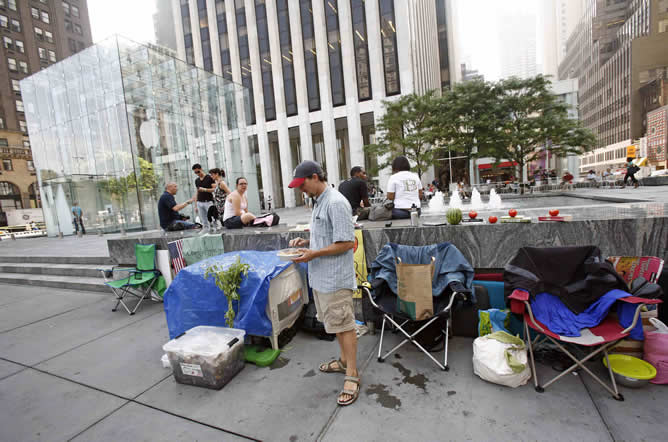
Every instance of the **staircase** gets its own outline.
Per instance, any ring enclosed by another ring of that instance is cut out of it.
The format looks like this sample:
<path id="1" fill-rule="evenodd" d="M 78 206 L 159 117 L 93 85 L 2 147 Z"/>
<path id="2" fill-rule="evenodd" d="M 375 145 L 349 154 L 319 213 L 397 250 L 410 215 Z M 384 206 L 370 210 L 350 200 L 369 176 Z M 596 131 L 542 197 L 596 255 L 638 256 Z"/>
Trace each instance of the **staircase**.
<path id="1" fill-rule="evenodd" d="M 59 257 L 37 256 L 0 256 L 0 283 L 35 286 L 88 291 L 108 292 L 109 288 L 104 285 L 104 280 L 99 269 L 112 267 L 113 261 L 108 257 Z"/>

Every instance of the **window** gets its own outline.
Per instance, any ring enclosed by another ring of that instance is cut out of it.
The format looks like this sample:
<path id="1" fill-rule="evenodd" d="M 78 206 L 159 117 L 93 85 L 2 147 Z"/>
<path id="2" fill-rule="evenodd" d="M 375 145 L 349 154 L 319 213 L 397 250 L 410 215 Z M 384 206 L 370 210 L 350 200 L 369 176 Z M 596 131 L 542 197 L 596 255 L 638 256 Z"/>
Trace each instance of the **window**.
<path id="1" fill-rule="evenodd" d="M 21 25 L 19 21 L 15 19 L 11 19 L 11 29 L 16 32 L 21 32 Z"/>
<path id="2" fill-rule="evenodd" d="M 32 7 L 31 8 L 31 14 L 33 18 L 39 20 L 40 18 L 40 12 L 38 8 Z"/>
<path id="3" fill-rule="evenodd" d="M 17 7 L 16 0 L 8 0 L 8 6 L 10 10 L 17 11 Z"/>
<path id="4" fill-rule="evenodd" d="M 13 167 L 12 160 L 10 159 L 3 159 L 3 169 L 6 171 L 13 171 Z M 6 142 L 6 139 L 5 140 Z"/>
<path id="5" fill-rule="evenodd" d="M 17 64 L 16 59 L 12 58 L 8 58 L 7 61 L 9 70 L 13 72 L 17 72 Z"/>
<path id="6" fill-rule="evenodd" d="M 38 27 L 34 27 L 34 31 L 36 36 L 39 40 L 44 40 L 44 33 L 42 29 Z"/>
<path id="7" fill-rule="evenodd" d="M 211 47 L 210 34 L 208 22 L 208 17 L 205 0 L 198 0 L 197 3 L 198 7 L 199 25 L 200 36 L 204 69 L 210 72 L 213 72 L 212 52 Z"/>
<path id="8" fill-rule="evenodd" d="M 55 51 L 51 50 L 48 50 L 49 60 L 52 62 L 56 62 L 57 60 Z"/>
<path id="9" fill-rule="evenodd" d="M 19 124 L 21 132 L 26 133 L 28 132 L 27 125 L 25 121 L 21 120 L 19 120 Z"/>
<path id="10" fill-rule="evenodd" d="M 302 36 L 304 43 L 304 59 L 306 74 L 307 91 L 309 107 L 309 111 L 315 111 L 321 109 L 320 100 L 318 79 L 317 58 L 312 10 L 311 5 L 311 0 L 300 0 L 300 12 L 302 28 Z"/>
<path id="11" fill-rule="evenodd" d="M 28 147 L 28 148 L 30 147 L 30 143 L 29 139 L 24 139 L 23 141 L 23 145 L 24 147 Z"/>
<path id="12" fill-rule="evenodd" d="M 332 93 L 332 102 L 334 106 L 345 105 L 345 88 L 343 74 L 342 58 L 340 42 L 339 22 L 338 15 L 338 0 L 327 0 L 325 7 L 325 15 L 328 51 L 330 67 L 330 78 Z"/>
<path id="13" fill-rule="evenodd" d="M 44 35 L 47 42 L 54 43 L 53 36 L 52 32 L 48 31 L 44 31 Z"/>
<path id="14" fill-rule="evenodd" d="M 353 39 L 356 65 L 357 83 L 358 97 L 359 101 L 367 100 L 371 98 L 370 70 L 365 11 L 365 5 L 363 0 L 351 0 L 351 6 L 353 30 Z"/>
<path id="15" fill-rule="evenodd" d="M 15 41 L 16 50 L 21 53 L 25 53 L 24 43 L 22 41 L 18 40 Z"/>
<path id="16" fill-rule="evenodd" d="M 13 50 L 14 46 L 13 44 L 13 40 L 10 38 L 5 36 L 4 38 L 3 36 L 3 46 L 7 49 Z"/>
<path id="17" fill-rule="evenodd" d="M 4 129 L 5 128 L 4 119 L 3 117 L 0 117 L 0 129 Z"/>
<path id="18" fill-rule="evenodd" d="M 15 92 L 19 92 L 20 94 L 20 86 L 19 81 L 15 79 L 11 79 L 12 89 Z"/>
<path id="19" fill-rule="evenodd" d="M 29 72 L 29 70 L 27 62 L 23 61 L 19 61 L 19 68 L 21 72 L 28 74 Z"/>
<path id="20" fill-rule="evenodd" d="M 6 138 L 0 138 L 0 147 L 6 147 L 10 144 L 8 144 L 8 139 Z"/>
<path id="21" fill-rule="evenodd" d="M 70 50 L 72 53 L 76 53 L 77 51 L 76 41 L 70 38 L 68 38 L 68 46 Z"/>
<path id="22" fill-rule="evenodd" d="M 16 106 L 16 110 L 19 112 L 24 112 L 24 105 L 22 101 L 23 100 L 16 100 L 15 104 Z"/>
<path id="23" fill-rule="evenodd" d="M 379 4 L 381 24 L 381 37 L 386 93 L 387 96 L 399 94 L 400 90 L 399 70 L 397 48 L 394 9 L 394 4 L 393 0 L 380 0 Z"/>
<path id="24" fill-rule="evenodd" d="M 74 24 L 74 32 L 80 35 L 82 35 L 83 34 L 81 26 L 78 24 Z"/>
<path id="25" fill-rule="evenodd" d="M 41 12 L 41 20 L 45 23 L 50 23 L 50 20 L 48 12 L 42 11 Z"/>
<path id="26" fill-rule="evenodd" d="M 73 30 L 73 26 L 71 21 L 69 20 L 65 20 L 65 29 L 70 32 L 74 31 Z"/>
<path id="27" fill-rule="evenodd" d="M 663 20 L 659 21 L 658 25 L 659 31 L 658 31 L 659 33 L 668 32 L 668 19 Z"/>
<path id="28" fill-rule="evenodd" d="M 75 42 L 77 43 L 77 47 L 78 51 L 80 51 L 84 49 L 85 48 L 85 44 L 83 42 L 79 41 Z"/>
<path id="29" fill-rule="evenodd" d="M 79 12 L 79 8 L 75 6 L 71 6 L 72 16 L 77 17 L 79 17 L 80 16 Z"/>
<path id="30" fill-rule="evenodd" d="M 253 88 L 251 75 L 250 52 L 249 47 L 248 30 L 245 12 L 245 4 L 244 0 L 235 0 L 235 18 L 237 26 L 238 42 L 240 58 L 242 81 L 243 86 L 248 88 L 249 96 L 249 119 L 251 124 L 255 124 L 256 119 Z"/>
<path id="31" fill-rule="evenodd" d="M 255 0 L 256 19 L 258 38 L 258 43 L 260 54 L 260 63 L 262 79 L 265 114 L 265 120 L 270 121 L 276 119 L 276 111 L 274 95 L 274 89 L 272 73 L 272 64 L 269 41 L 268 30 L 268 25 L 265 0 Z"/>
<path id="32" fill-rule="evenodd" d="M 47 58 L 47 53 L 46 49 L 39 47 L 38 48 L 38 54 L 40 59 L 42 60 L 46 60 Z"/>
<path id="33" fill-rule="evenodd" d="M 297 114 L 297 105 L 295 85 L 295 76 L 293 64 L 293 60 L 291 41 L 291 32 L 289 19 L 288 0 L 277 0 L 277 9 L 281 60 L 283 71 L 283 87 L 286 106 L 286 112 L 288 116 Z"/>
<path id="34" fill-rule="evenodd" d="M 8 18 L 6 16 L 2 15 L 0 15 L 0 27 L 4 28 L 8 28 L 9 26 Z"/>
<path id="35" fill-rule="evenodd" d="M 32 172 L 35 171 L 35 168 L 33 160 L 27 160 L 26 163 L 28 171 Z"/>
<path id="36" fill-rule="evenodd" d="M 222 69 L 222 76 L 228 80 L 232 80 L 232 76 L 231 57 L 230 53 L 228 33 L 224 0 L 216 0 L 216 18 L 218 26 L 218 30 L 220 46 L 220 53 Z"/>
<path id="37" fill-rule="evenodd" d="M 70 16 L 70 7 L 69 3 L 65 2 L 62 2 L 63 10 L 64 8 L 65 15 Z"/>

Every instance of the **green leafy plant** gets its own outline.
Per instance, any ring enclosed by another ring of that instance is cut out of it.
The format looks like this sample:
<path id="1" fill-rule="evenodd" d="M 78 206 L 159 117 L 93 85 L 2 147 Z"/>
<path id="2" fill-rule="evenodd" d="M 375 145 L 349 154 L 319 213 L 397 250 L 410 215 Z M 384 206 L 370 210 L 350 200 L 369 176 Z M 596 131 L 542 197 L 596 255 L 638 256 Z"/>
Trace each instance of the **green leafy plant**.
<path id="1" fill-rule="evenodd" d="M 242 263 L 238 255 L 237 260 L 226 269 L 221 266 L 216 264 L 212 265 L 207 268 L 204 276 L 205 278 L 214 277 L 216 285 L 223 293 L 226 297 L 228 301 L 228 309 L 225 315 L 226 325 L 231 328 L 233 327 L 236 314 L 233 307 L 233 301 L 240 301 L 240 296 L 237 291 L 241 284 L 243 276 L 247 276 L 250 266 L 246 263 Z"/>

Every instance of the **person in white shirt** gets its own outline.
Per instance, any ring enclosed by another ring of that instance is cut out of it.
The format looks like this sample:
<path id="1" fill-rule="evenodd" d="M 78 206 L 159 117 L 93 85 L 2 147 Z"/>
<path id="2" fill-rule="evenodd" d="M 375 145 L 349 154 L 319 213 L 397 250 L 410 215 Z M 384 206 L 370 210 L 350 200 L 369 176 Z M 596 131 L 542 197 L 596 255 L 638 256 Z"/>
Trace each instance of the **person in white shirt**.
<path id="1" fill-rule="evenodd" d="M 594 170 L 590 170 L 586 178 L 588 182 L 593 184 L 597 187 L 599 186 L 598 182 L 598 178 Z"/>
<path id="2" fill-rule="evenodd" d="M 410 171 L 410 165 L 408 159 L 404 156 L 398 156 L 392 163 L 392 174 L 388 181 L 387 190 L 387 198 L 395 203 L 392 212 L 392 219 L 405 219 L 410 218 L 410 210 L 414 204 L 420 213 L 421 201 L 423 197 L 423 187 L 418 175 Z"/>

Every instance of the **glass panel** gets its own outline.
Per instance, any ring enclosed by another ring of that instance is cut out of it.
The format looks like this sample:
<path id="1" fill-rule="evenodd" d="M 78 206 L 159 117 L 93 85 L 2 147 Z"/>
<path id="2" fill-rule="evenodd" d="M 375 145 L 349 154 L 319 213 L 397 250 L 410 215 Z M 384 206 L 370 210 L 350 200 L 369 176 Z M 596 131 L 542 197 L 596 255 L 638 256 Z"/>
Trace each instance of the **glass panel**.
<path id="1" fill-rule="evenodd" d="M 291 42 L 291 32 L 289 19 L 288 0 L 277 0 L 277 10 L 281 59 L 283 71 L 283 86 L 285 98 L 286 110 L 287 115 L 290 116 L 297 114 L 297 104 L 295 86 L 295 76 L 293 62 L 293 56 Z"/>
<path id="2" fill-rule="evenodd" d="M 222 76 L 228 80 L 232 80 L 232 70 L 227 23 L 225 7 L 225 0 L 216 0 L 215 7 L 216 5 L 216 16 L 219 39 L 222 72 Z"/>
<path id="3" fill-rule="evenodd" d="M 328 49 L 330 69 L 330 74 L 332 94 L 332 101 L 334 106 L 345 105 L 345 91 L 343 74 L 341 48 L 340 39 L 338 13 L 338 5 L 337 0 L 323 0 L 324 4 L 328 45 Z"/>
<path id="4" fill-rule="evenodd" d="M 270 50 L 266 9 L 265 0 L 255 0 L 255 8 L 261 69 L 265 112 L 265 119 L 268 121 L 275 120 L 276 115 L 273 80 L 272 75 L 272 62 Z"/>
<path id="5" fill-rule="evenodd" d="M 317 56 L 313 20 L 313 16 L 311 4 L 311 0 L 300 0 L 300 12 L 302 28 L 302 35 L 304 42 L 304 58 L 306 74 L 307 92 L 310 111 L 320 110 L 320 100 L 317 63 Z"/>
<path id="6" fill-rule="evenodd" d="M 252 124 L 255 124 L 256 120 L 252 80 L 252 72 L 251 68 L 247 26 L 245 12 L 245 4 L 244 0 L 235 0 L 236 18 L 239 52 L 241 68 L 242 83 L 244 87 L 248 89 L 249 114 L 246 119 Z"/>
<path id="7" fill-rule="evenodd" d="M 211 48 L 210 35 L 208 22 L 206 0 L 197 0 L 200 32 L 200 36 L 202 48 L 203 64 L 204 69 L 210 72 L 214 71 L 213 70 L 212 53 Z"/>
<path id="8" fill-rule="evenodd" d="M 365 2 L 362 0 L 351 0 L 351 7 L 353 31 L 353 38 L 355 55 L 358 93 L 358 98 L 360 102 L 371 98 L 371 88 L 369 59 L 366 24 L 365 7 Z"/>
<path id="9" fill-rule="evenodd" d="M 398 59 L 394 10 L 394 0 L 380 0 L 379 4 L 381 25 L 381 39 L 383 54 L 383 61 L 385 77 L 386 94 L 387 96 L 399 94 L 400 90 Z"/>
<path id="10" fill-rule="evenodd" d="M 447 25 L 445 1 L 441 0 L 435 0 L 437 17 L 438 41 L 440 68 L 441 89 L 448 89 L 450 86 L 449 59 L 448 54 Z"/>

